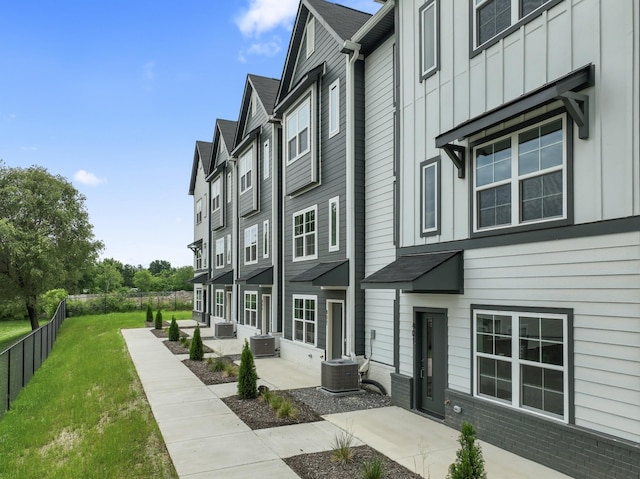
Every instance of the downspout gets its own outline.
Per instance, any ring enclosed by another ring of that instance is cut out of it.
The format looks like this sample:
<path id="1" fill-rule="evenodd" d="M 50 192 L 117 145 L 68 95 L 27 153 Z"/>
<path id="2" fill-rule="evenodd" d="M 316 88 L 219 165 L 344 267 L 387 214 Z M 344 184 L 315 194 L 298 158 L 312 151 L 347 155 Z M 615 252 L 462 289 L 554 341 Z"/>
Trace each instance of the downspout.
<path id="1" fill-rule="evenodd" d="M 349 261 L 349 279 L 346 297 L 347 301 L 346 315 L 348 352 L 355 352 L 355 309 L 356 297 L 355 293 L 356 283 L 355 265 L 356 260 L 355 229 L 355 194 L 354 190 L 355 184 L 355 76 L 355 63 L 359 59 L 361 45 L 348 40 L 344 44 L 343 51 L 347 51 L 346 64 L 346 230 L 346 256 Z"/>

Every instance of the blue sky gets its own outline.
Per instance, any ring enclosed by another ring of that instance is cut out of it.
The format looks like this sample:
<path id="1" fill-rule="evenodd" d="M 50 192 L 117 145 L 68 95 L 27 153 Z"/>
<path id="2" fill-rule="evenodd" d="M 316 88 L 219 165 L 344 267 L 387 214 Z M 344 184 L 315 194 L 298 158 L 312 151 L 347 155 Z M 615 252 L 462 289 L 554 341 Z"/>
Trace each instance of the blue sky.
<path id="1" fill-rule="evenodd" d="M 169 260 L 176 267 L 192 264 L 192 252 L 185 247 L 193 240 L 193 198 L 187 194 L 196 140 L 211 141 L 216 118 L 236 120 L 247 73 L 280 78 L 298 2 L 294 0 L 187 0 L 163 2 L 144 0 L 62 0 L 8 1 L 2 1 L 0 20 L 0 157 L 9 167 L 39 165 L 70 180 L 85 197 L 95 236 L 107 245 L 101 257 L 112 257 L 124 263 L 146 266 L 155 259 Z M 372 0 L 334 0 L 335 2 L 372 13 L 381 6 Z"/>

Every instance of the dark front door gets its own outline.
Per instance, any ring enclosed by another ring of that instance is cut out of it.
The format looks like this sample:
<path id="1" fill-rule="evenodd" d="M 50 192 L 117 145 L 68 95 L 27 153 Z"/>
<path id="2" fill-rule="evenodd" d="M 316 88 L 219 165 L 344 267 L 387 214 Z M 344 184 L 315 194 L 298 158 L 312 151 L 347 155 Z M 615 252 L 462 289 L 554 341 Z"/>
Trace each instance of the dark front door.
<path id="1" fill-rule="evenodd" d="M 442 418 L 445 414 L 444 395 L 446 384 L 446 368 L 447 320 L 445 312 L 415 311 L 415 344 L 414 348 L 415 356 L 415 370 L 414 375 L 416 386 L 416 407 L 419 411 Z"/>

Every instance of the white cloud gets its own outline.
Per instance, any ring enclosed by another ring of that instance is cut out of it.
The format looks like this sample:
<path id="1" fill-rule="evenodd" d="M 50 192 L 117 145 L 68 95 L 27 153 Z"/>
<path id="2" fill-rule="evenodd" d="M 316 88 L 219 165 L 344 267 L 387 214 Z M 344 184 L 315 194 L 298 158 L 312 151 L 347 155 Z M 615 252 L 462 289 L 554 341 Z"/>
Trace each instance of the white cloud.
<path id="1" fill-rule="evenodd" d="M 297 11 L 298 0 L 251 0 L 248 10 L 244 11 L 236 20 L 236 23 L 242 33 L 246 36 L 257 35 L 271 30 L 280 26 L 287 27 L 294 18 Z"/>
<path id="2" fill-rule="evenodd" d="M 96 186 L 107 181 L 104 179 L 99 178 L 92 173 L 81 169 L 77 171 L 74 175 L 74 180 L 82 184 L 92 186 Z"/>
<path id="3" fill-rule="evenodd" d="M 270 41 L 262 43 L 252 43 L 247 50 L 246 53 L 249 54 L 259 55 L 271 57 L 279 53 L 281 49 L 281 44 L 280 40 L 275 36 L 274 39 Z"/>

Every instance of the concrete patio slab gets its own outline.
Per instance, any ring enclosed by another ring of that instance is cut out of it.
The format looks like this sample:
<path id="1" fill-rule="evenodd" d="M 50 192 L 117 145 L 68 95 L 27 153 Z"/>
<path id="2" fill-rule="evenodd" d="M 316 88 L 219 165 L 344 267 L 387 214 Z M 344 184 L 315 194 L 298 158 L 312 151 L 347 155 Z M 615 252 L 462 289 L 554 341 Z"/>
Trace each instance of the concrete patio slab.
<path id="1" fill-rule="evenodd" d="M 311 372 L 296 363 L 275 357 L 273 358 L 255 358 L 256 368 L 259 378 L 273 385 L 275 389 L 293 389 L 320 386 L 320 373 Z"/>
<path id="2" fill-rule="evenodd" d="M 249 478 L 272 479 L 297 479 L 300 477 L 292 471 L 281 459 L 266 461 L 224 469 L 216 469 L 202 473 L 191 475 L 181 476 L 185 479 L 210 479 L 219 477 L 226 479 L 245 479 Z"/>

